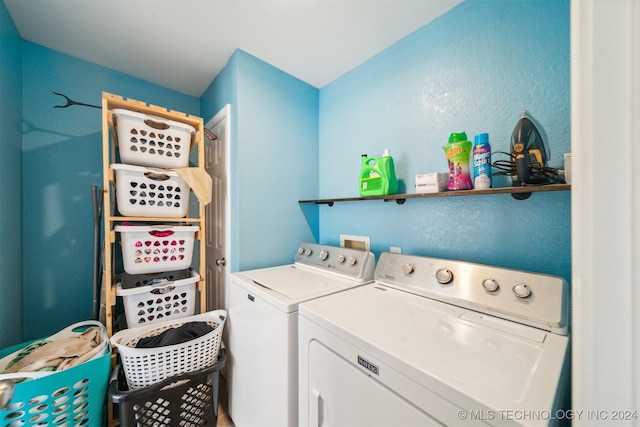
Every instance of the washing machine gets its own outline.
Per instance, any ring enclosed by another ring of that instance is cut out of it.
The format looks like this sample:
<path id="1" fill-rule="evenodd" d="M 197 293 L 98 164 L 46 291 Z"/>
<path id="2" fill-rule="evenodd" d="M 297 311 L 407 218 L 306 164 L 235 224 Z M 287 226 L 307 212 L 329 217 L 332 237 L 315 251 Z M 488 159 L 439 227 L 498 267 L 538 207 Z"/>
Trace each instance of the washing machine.
<path id="1" fill-rule="evenodd" d="M 457 261 L 384 252 L 377 263 L 374 283 L 303 303 L 299 307 L 299 426 L 330 426 L 533 425 L 567 424 L 573 414 L 566 409 L 569 392 L 569 318 L 567 282 L 559 277 Z"/>
<path id="2" fill-rule="evenodd" d="M 375 256 L 367 251 L 309 243 L 302 243 L 296 251 L 292 264 L 240 272 L 231 275 L 229 288 L 228 327 L 228 346 L 229 354 L 228 371 L 229 413 L 236 427 L 255 426 L 296 426 L 298 421 L 298 379 L 297 375 L 298 347 L 298 306 L 302 302 L 340 292 L 372 282 L 375 268 Z"/>

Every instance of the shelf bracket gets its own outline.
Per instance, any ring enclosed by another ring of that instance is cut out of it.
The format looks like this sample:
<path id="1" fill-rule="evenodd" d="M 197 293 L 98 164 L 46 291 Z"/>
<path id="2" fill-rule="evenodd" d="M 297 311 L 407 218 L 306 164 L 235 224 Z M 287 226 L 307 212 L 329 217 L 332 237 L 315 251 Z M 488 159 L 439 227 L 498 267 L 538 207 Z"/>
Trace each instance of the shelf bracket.
<path id="1" fill-rule="evenodd" d="M 330 208 L 331 207 L 334 205 L 334 201 L 332 200 L 330 201 L 319 201 L 313 202 L 317 205 L 327 204 Z"/>
<path id="2" fill-rule="evenodd" d="M 511 195 L 514 199 L 519 200 L 524 200 L 528 199 L 531 195 L 533 193 L 529 192 L 525 192 L 527 193 L 511 193 Z"/>
<path id="3" fill-rule="evenodd" d="M 389 202 L 393 200 L 399 205 L 401 205 L 405 203 L 406 199 L 401 198 L 393 199 L 386 199 L 386 198 L 382 200 L 385 202 Z"/>

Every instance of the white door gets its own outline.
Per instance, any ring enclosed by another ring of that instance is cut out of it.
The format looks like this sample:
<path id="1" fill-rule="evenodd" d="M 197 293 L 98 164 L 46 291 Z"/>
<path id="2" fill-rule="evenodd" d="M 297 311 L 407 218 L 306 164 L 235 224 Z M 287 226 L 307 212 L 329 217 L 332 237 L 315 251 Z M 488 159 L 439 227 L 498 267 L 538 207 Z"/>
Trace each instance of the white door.
<path id="1" fill-rule="evenodd" d="M 205 212 L 207 224 L 206 237 L 206 262 L 207 310 L 227 309 L 225 290 L 228 277 L 228 272 L 226 266 L 228 256 L 230 252 L 229 245 L 229 182 L 227 174 L 229 169 L 230 121 L 230 108 L 228 104 L 208 122 L 205 127 L 215 135 L 215 140 L 205 139 L 205 168 L 212 178 L 213 184 L 212 202 L 208 205 Z"/>

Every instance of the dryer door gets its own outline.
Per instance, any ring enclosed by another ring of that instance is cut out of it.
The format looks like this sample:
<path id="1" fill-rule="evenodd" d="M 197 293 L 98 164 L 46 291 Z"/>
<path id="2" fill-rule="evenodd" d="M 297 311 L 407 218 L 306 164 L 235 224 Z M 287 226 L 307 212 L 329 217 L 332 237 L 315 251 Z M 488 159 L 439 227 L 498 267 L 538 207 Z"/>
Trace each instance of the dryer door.
<path id="1" fill-rule="evenodd" d="M 308 346 L 308 387 L 306 391 L 308 402 L 308 424 L 302 423 L 300 425 L 317 426 L 378 426 L 382 427 L 395 426 L 424 426 L 443 425 L 382 383 L 319 342 L 314 340 Z M 367 364 L 366 360 L 361 363 Z"/>

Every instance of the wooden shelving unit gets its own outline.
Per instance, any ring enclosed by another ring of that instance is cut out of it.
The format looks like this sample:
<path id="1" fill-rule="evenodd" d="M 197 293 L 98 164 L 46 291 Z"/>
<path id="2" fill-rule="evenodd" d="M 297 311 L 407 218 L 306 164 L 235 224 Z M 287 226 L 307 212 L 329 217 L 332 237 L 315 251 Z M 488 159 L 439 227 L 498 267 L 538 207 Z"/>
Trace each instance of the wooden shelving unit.
<path id="1" fill-rule="evenodd" d="M 106 290 L 105 294 L 106 318 L 105 322 L 109 336 L 114 333 L 116 298 L 116 283 L 117 279 L 114 255 L 117 238 L 113 227 L 124 222 L 153 224 L 154 223 L 192 225 L 198 225 L 194 246 L 197 250 L 198 257 L 194 254 L 193 264 L 197 264 L 196 268 L 191 267 L 200 274 L 200 278 L 196 285 L 196 291 L 198 295 L 199 306 L 195 312 L 206 313 L 206 265 L 205 261 L 206 243 L 204 238 L 205 234 L 205 206 L 201 203 L 197 203 L 197 210 L 189 209 L 186 218 L 126 217 L 118 215 L 116 207 L 114 174 L 109 165 L 117 162 L 117 149 L 114 139 L 113 109 L 123 109 L 187 124 L 196 129 L 195 136 L 191 146 L 190 156 L 194 167 L 204 169 L 204 126 L 202 118 L 170 110 L 135 100 L 126 100 L 119 96 L 103 92 L 102 99 L 103 168 L 103 189 L 104 197 L 103 212 L 104 234 L 104 263 L 103 280 Z M 192 199 L 197 201 L 191 194 Z"/>
<path id="2" fill-rule="evenodd" d="M 540 192 L 567 191 L 571 189 L 570 184 L 551 184 L 549 185 L 544 185 L 520 187 L 508 187 L 494 188 L 483 190 L 465 190 L 441 192 L 440 193 L 398 194 L 382 196 L 368 197 L 355 197 L 339 198 L 299 200 L 299 203 L 305 203 L 324 204 L 331 206 L 338 202 L 350 202 L 374 200 L 381 200 L 387 202 L 394 201 L 398 204 L 402 204 L 409 199 L 419 199 L 439 197 L 482 196 L 480 195 L 512 194 L 517 199 L 524 199 L 529 197 L 533 193 Z"/>

